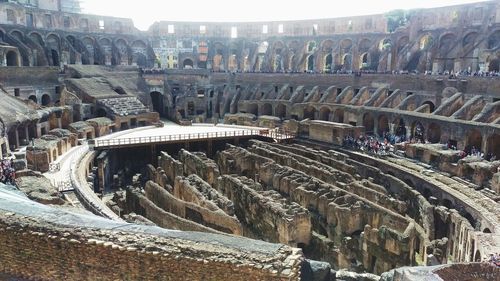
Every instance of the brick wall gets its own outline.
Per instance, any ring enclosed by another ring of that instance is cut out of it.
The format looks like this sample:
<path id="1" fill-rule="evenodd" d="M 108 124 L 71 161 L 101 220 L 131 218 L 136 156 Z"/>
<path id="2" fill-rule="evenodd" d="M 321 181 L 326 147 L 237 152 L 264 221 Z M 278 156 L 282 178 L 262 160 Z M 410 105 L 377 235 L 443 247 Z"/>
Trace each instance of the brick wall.
<path id="1" fill-rule="evenodd" d="M 299 280 L 298 273 L 300 266 L 299 259 L 286 259 L 282 261 L 295 265 L 281 272 L 287 277 L 281 277 L 277 270 L 272 267 L 255 264 L 242 264 L 234 259 L 226 259 L 214 260 L 214 256 L 207 258 L 199 257 L 195 249 L 185 249 L 178 251 L 167 252 L 159 248 L 166 244 L 156 244 L 155 240 L 149 240 L 149 246 L 143 248 L 120 245 L 120 240 L 125 241 L 132 239 L 135 235 L 129 233 L 93 230 L 89 232 L 100 235 L 89 235 L 85 229 L 73 229 L 59 230 L 38 225 L 30 226 L 30 222 L 24 217 L 17 217 L 11 214 L 0 214 L 0 271 L 9 274 L 19 277 L 36 280 L 232 280 Z M 140 237 L 145 242 L 149 237 Z M 124 234 L 121 240 L 117 234 Z M 285 263 L 280 264 L 286 268 Z"/>

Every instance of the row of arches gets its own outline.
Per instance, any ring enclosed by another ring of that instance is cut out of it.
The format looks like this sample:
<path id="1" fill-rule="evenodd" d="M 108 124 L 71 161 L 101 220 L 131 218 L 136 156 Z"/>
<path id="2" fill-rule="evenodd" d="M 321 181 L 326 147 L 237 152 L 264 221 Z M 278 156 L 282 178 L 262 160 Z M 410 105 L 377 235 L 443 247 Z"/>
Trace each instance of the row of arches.
<path id="1" fill-rule="evenodd" d="M 133 64 L 145 67 L 149 67 L 153 66 L 155 55 L 151 47 L 143 40 L 135 38 L 118 37 L 114 38 L 106 37 L 98 38 L 86 35 L 79 37 L 70 34 L 66 35 L 50 32 L 43 36 L 42 33 L 35 31 L 25 34 L 19 30 L 14 29 L 8 33 L 0 30 L 3 40 L 13 47 L 17 47 L 20 51 L 21 65 L 26 66 L 60 66 L 61 63 L 68 64 L 83 64 L 112 65 L 131 65 Z M 7 66 L 14 66 L 14 56 L 8 62 Z"/>
<path id="2" fill-rule="evenodd" d="M 474 149 L 500 157 L 500 134 L 496 133 L 484 137 L 481 130 L 476 128 L 471 128 L 467 130 L 465 137 L 456 135 L 447 128 L 443 127 L 444 125 L 437 121 L 428 121 L 404 117 L 393 117 L 389 114 L 379 114 L 365 112 L 359 120 L 346 119 L 346 112 L 344 108 L 340 107 L 334 108 L 327 106 L 322 106 L 318 107 L 308 103 L 302 110 L 301 119 L 320 120 L 342 123 L 346 120 L 353 125 L 363 126 L 367 134 L 382 136 L 386 133 L 390 133 L 394 135 L 423 142 L 438 143 L 450 143 L 467 152 L 469 152 Z M 246 109 L 246 113 L 250 113 L 257 116 L 268 115 L 275 116 L 283 119 L 292 117 L 290 114 L 297 111 L 284 103 L 248 103 Z M 432 105 L 433 106 L 432 102 L 426 101 Z"/>

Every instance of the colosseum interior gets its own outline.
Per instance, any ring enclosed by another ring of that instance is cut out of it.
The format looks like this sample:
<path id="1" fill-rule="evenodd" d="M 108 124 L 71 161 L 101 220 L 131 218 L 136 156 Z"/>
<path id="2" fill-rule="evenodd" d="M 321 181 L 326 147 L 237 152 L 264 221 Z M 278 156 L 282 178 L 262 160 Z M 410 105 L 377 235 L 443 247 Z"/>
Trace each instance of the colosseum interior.
<path id="1" fill-rule="evenodd" d="M 371 280 L 500 280 L 500 3 L 496 1 L 377 15 L 298 21 L 237 23 L 157 22 L 146 31 L 136 29 L 131 19 L 82 14 L 76 0 L 9 1 L 0 1 L 0 143 L 1 151 L 0 222 L 0 280 Z"/>

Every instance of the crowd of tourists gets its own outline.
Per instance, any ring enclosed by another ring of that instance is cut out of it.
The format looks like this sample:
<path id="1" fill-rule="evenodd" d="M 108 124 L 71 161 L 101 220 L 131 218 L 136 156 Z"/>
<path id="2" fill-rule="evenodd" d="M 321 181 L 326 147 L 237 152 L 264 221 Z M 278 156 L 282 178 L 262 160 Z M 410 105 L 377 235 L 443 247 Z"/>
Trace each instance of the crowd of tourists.
<path id="1" fill-rule="evenodd" d="M 491 254 L 488 261 L 490 263 L 497 266 L 498 267 L 500 267 L 500 253 L 494 253 L 496 254 Z"/>
<path id="2" fill-rule="evenodd" d="M 350 136 L 344 137 L 342 145 L 345 148 L 380 155 L 386 155 L 391 152 L 394 152 L 394 144 L 407 143 L 411 144 L 420 143 L 429 143 L 418 130 L 418 127 L 413 138 L 407 139 L 405 134 L 396 134 L 384 133 L 383 136 L 379 138 L 372 135 L 362 135 L 357 138 Z M 486 155 L 474 146 L 459 151 L 460 158 L 464 158 L 470 156 L 475 157 L 489 161 L 495 161 L 497 160 L 496 156 L 491 153 Z M 453 150 L 458 150 L 456 145 L 448 141 L 447 148 Z"/>
<path id="3" fill-rule="evenodd" d="M 15 184 L 15 170 L 13 167 L 12 160 L 6 159 L 0 161 L 0 182 L 1 182 L 5 184 Z"/>
<path id="4" fill-rule="evenodd" d="M 376 154 L 379 155 L 386 155 L 389 153 L 394 152 L 394 144 L 405 141 L 405 137 L 386 133 L 381 139 L 377 139 L 375 136 L 371 136 L 363 135 L 357 138 L 350 136 L 346 136 L 343 140 L 343 147 L 350 149 L 359 150 L 363 152 Z"/>

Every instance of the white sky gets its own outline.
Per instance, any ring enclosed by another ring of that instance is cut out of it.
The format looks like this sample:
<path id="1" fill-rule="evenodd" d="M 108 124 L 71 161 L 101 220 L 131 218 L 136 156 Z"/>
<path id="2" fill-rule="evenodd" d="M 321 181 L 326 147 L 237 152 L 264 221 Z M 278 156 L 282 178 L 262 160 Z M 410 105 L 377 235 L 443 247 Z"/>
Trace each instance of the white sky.
<path id="1" fill-rule="evenodd" d="M 132 18 L 136 27 L 142 30 L 146 30 L 156 21 L 166 20 L 177 21 L 235 22 L 248 21 L 272 21 L 328 18 L 382 13 L 396 9 L 407 9 L 436 7 L 484 1 L 478 0 L 365 0 L 361 1 L 351 0 L 344 1 L 334 0 L 230 0 L 144 0 L 137 1 L 127 0 L 81 0 L 81 5 L 85 13 L 109 16 Z"/>

